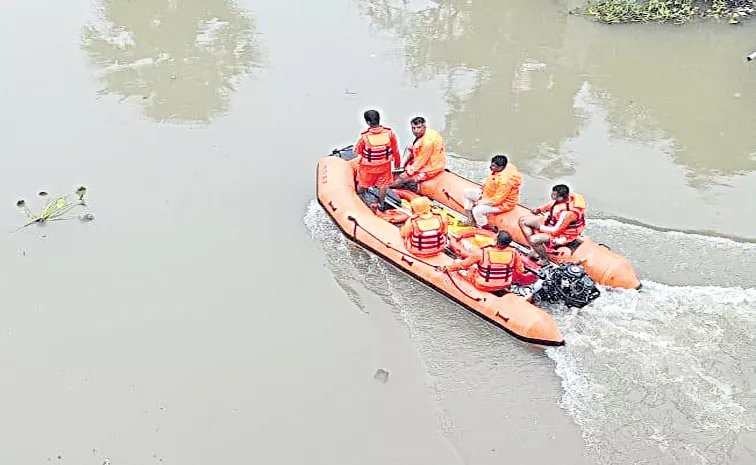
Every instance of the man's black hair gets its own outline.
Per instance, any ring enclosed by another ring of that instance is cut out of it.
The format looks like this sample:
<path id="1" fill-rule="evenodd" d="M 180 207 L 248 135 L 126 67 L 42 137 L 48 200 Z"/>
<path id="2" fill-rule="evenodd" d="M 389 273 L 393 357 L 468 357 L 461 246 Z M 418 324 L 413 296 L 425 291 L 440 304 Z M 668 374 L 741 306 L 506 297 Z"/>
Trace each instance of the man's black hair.
<path id="1" fill-rule="evenodd" d="M 569 188 L 567 185 L 563 184 L 558 184 L 553 187 L 552 190 L 554 192 L 560 197 L 566 199 L 568 198 L 570 193 Z"/>
<path id="2" fill-rule="evenodd" d="M 492 163 L 500 167 L 504 168 L 507 166 L 508 162 L 508 158 L 504 155 L 495 155 L 491 160 Z"/>
<path id="3" fill-rule="evenodd" d="M 367 124 L 371 126 L 376 126 L 380 124 L 380 115 L 378 111 L 374 110 L 367 110 L 364 114 L 364 118 Z"/>
<path id="4" fill-rule="evenodd" d="M 499 231 L 496 238 L 497 240 L 497 245 L 501 248 L 508 246 L 512 241 L 512 237 L 511 236 L 508 232 L 504 231 Z"/>

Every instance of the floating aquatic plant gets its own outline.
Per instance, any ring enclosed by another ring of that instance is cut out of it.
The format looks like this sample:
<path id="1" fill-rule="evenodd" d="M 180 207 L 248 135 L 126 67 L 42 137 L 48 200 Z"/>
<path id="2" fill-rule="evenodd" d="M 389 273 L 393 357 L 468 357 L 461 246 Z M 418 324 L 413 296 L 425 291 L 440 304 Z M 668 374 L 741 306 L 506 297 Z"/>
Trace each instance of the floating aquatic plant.
<path id="1" fill-rule="evenodd" d="M 72 214 L 73 210 L 79 207 L 86 207 L 86 202 L 83 200 L 86 193 L 86 187 L 80 186 L 75 190 L 74 194 L 60 195 L 45 203 L 39 213 L 34 213 L 27 205 L 25 199 L 20 199 L 15 203 L 18 208 L 23 210 L 24 214 L 28 217 L 29 221 L 18 229 L 23 228 L 36 223 L 43 223 L 49 221 L 65 220 L 79 218 L 85 221 L 94 220 L 94 215 L 86 214 L 79 217 Z M 42 191 L 37 194 L 43 198 L 50 195 L 45 191 Z"/>
<path id="2" fill-rule="evenodd" d="M 730 24 L 738 24 L 742 18 L 749 16 L 756 12 L 756 0 L 649 0 L 645 1 L 623 0 L 600 0 L 593 2 L 589 2 L 581 12 L 599 22 L 611 24 L 634 22 L 673 22 L 677 24 L 683 24 L 696 17 L 705 17 L 717 19 L 727 19 Z"/>

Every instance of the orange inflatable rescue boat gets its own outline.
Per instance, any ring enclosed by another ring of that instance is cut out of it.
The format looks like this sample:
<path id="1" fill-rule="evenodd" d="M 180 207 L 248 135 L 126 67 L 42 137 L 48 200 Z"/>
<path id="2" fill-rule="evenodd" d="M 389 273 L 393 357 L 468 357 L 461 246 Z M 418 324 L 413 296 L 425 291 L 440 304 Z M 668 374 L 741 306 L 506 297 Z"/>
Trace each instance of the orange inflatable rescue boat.
<path id="1" fill-rule="evenodd" d="M 414 256 L 404 247 L 399 228 L 409 217 L 409 202 L 419 194 L 403 189 L 390 190 L 386 200 L 393 208 L 384 212 L 372 210 L 356 192 L 354 170 L 349 162 L 354 156 L 349 146 L 320 159 L 317 170 L 317 197 L 320 204 L 347 238 L 394 264 L 398 268 L 521 340 L 533 344 L 549 346 L 563 346 L 564 339 L 553 318 L 541 305 L 558 302 L 572 307 L 583 307 L 600 296 L 596 283 L 614 287 L 639 288 L 640 283 L 637 276 L 625 259 L 586 238 L 555 251 L 555 264 L 540 267 L 526 257 L 525 239 L 518 227 L 518 218 L 531 213 L 520 206 L 514 211 L 489 217 L 492 223 L 511 234 L 514 246 L 522 252 L 527 273 L 516 278 L 516 284 L 506 291 L 491 293 L 478 290 L 458 272 L 440 272 L 437 267 L 452 264 L 455 258 L 466 258 L 474 249 L 494 243 L 495 234 L 489 231 L 460 225 L 462 207 L 455 202 L 461 201 L 464 190 L 478 185 L 447 170 L 433 179 L 423 183 L 419 193 L 431 199 L 435 211 L 445 216 L 448 222 L 449 247 L 442 253 L 429 257 Z"/>

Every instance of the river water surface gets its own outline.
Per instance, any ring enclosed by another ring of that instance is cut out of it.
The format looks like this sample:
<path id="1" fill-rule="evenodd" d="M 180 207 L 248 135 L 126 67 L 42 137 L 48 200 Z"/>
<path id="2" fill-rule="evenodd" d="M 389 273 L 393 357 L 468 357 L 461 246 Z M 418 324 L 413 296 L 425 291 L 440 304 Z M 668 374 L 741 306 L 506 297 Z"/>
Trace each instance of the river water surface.
<path id="1" fill-rule="evenodd" d="M 384 463 L 748 464 L 756 462 L 756 281 L 751 272 L 756 265 L 756 143 L 753 138 L 756 69 L 743 59 L 755 46 L 753 24 L 601 26 L 566 12 L 576 4 L 560 1 L 337 0 L 326 2 L 195 0 L 96 0 L 89 2 L 14 2 L 0 18 L 3 150 L 0 177 L 1 221 L 8 232 L 25 222 L 13 205 L 20 197 L 37 206 L 40 189 L 61 194 L 85 184 L 94 222 L 60 221 L 7 234 L 0 246 L 0 294 L 2 301 L 0 463 L 75 464 L 338 463 Z M 410 142 L 409 119 L 420 114 L 445 135 L 453 169 L 481 181 L 490 155 L 505 151 L 526 175 L 523 202 L 541 203 L 554 181 L 565 181 L 587 197 L 590 209 L 588 235 L 628 257 L 643 276 L 643 291 L 606 291 L 600 300 L 579 312 L 555 311 L 567 345 L 538 351 L 522 344 L 344 240 L 314 200 L 314 172 L 318 157 L 356 140 L 363 110 L 376 106 L 404 143 Z M 385 384 L 372 377 L 379 367 L 390 373 Z"/>

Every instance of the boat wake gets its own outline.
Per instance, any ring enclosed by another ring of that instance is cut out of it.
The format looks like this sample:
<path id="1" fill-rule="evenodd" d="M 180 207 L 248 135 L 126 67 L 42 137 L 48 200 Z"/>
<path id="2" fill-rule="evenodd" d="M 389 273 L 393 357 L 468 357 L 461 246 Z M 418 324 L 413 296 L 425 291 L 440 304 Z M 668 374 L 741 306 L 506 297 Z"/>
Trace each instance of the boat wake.
<path id="1" fill-rule="evenodd" d="M 565 337 L 566 346 L 545 350 L 554 363 L 563 389 L 558 401 L 579 426 L 590 450 L 601 464 L 628 463 L 753 463 L 756 453 L 746 445 L 756 439 L 756 373 L 752 362 L 756 357 L 756 294 L 750 272 L 756 264 L 756 245 L 724 239 L 674 232 L 662 232 L 613 220 L 592 219 L 586 233 L 593 239 L 608 244 L 635 264 L 643 279 L 643 291 L 605 290 L 597 301 L 579 311 L 555 310 L 554 314 Z M 496 328 L 479 319 L 345 239 L 314 199 L 308 207 L 304 220 L 311 236 L 321 244 L 334 277 L 364 312 L 358 288 L 380 295 L 409 329 L 426 368 L 431 390 L 444 413 L 445 433 L 453 437 L 507 422 L 517 400 L 531 399 L 529 416 L 540 402 L 554 404 L 553 392 L 541 387 L 553 381 L 553 367 Z M 515 401 L 510 394 L 516 389 L 520 393 Z M 538 427 L 527 434 L 540 435 Z"/>
<path id="2" fill-rule="evenodd" d="M 585 439 L 604 463 L 627 463 L 628 458 L 649 463 L 733 463 L 734 456 L 740 455 L 744 463 L 752 463 L 743 447 L 743 436 L 756 430 L 756 395 L 753 384 L 754 335 L 756 331 L 756 289 L 692 286 L 676 287 L 645 281 L 643 291 L 639 293 L 623 291 L 605 293 L 599 301 L 577 313 L 556 313 L 556 317 L 567 344 L 560 350 L 545 350 L 554 361 L 564 389 L 561 404 L 582 428 Z"/>

